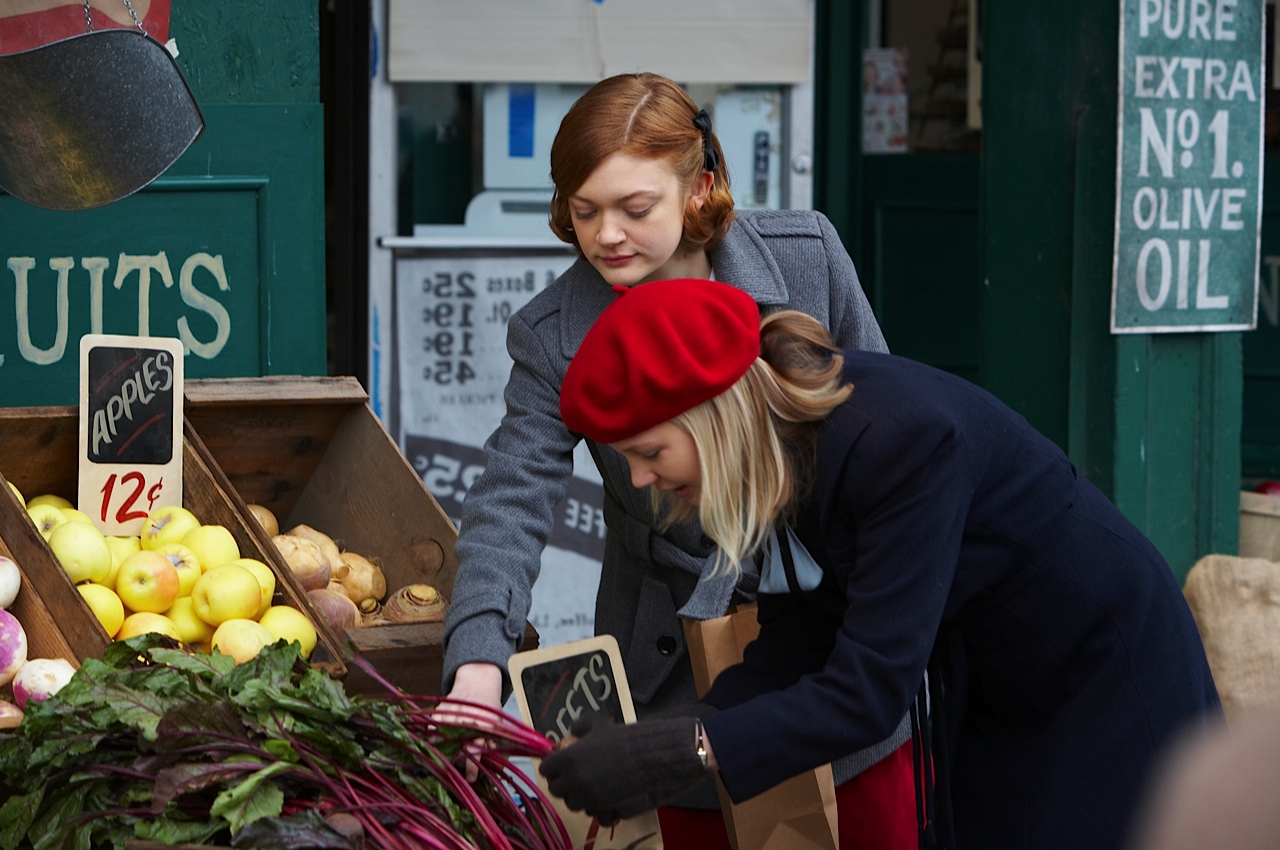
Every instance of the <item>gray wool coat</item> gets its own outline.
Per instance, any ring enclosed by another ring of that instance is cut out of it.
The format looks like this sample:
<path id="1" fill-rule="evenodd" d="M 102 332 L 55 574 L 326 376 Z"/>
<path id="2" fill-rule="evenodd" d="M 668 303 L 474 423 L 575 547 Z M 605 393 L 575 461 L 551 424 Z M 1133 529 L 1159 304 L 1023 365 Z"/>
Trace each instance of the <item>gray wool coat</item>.
<path id="1" fill-rule="evenodd" d="M 559 390 L 568 364 L 600 312 L 618 297 L 589 263 L 581 259 L 510 318 L 506 345 L 514 364 L 505 391 L 506 415 L 485 444 L 486 468 L 470 488 L 462 509 L 460 532 L 455 549 L 459 567 L 445 624 L 444 687 L 450 689 L 458 666 L 470 662 L 490 662 L 503 669 L 523 634 L 543 549 L 554 525 L 554 509 L 564 495 L 572 474 L 574 447 L 582 437 L 569 431 L 560 419 Z M 680 618 L 706 619 L 723 615 L 730 603 L 755 589 L 748 584 L 735 588 L 733 578 L 710 578 L 715 546 L 697 525 L 678 526 L 660 534 L 653 529 L 648 491 L 633 488 L 626 460 L 609 448 L 588 443 L 603 480 L 606 541 L 595 613 L 595 631 L 616 636 L 639 717 L 693 703 L 696 697 Z M 848 255 L 831 223 L 820 212 L 792 211 L 741 211 L 726 238 L 710 253 L 714 276 L 751 294 L 764 312 L 798 308 L 825 323 L 841 347 L 886 352 L 887 346 Z M 884 754 L 877 751 L 835 771 L 848 777 Z M 885 754 L 909 735 L 906 722 L 881 749 Z M 714 808 L 714 792 L 701 802 Z"/>

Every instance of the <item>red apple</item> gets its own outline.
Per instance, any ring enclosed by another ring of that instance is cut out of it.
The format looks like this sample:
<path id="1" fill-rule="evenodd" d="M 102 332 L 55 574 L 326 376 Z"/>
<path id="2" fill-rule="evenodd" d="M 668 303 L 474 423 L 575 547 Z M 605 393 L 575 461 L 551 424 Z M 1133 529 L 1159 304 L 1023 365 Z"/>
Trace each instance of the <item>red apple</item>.
<path id="1" fill-rule="evenodd" d="M 144 549 L 126 557 L 121 563 L 116 580 L 116 593 L 130 612 L 162 613 L 170 608 L 179 594 L 180 584 L 179 572 L 169 558 L 160 552 Z"/>

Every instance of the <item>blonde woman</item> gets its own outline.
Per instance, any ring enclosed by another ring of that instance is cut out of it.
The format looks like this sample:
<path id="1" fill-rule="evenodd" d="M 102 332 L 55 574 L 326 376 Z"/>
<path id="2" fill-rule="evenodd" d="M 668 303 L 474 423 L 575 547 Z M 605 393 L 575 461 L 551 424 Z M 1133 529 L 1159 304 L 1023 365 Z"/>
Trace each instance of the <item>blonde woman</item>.
<path id="1" fill-rule="evenodd" d="M 652 491 L 661 525 L 697 520 L 720 547 L 719 571 L 759 570 L 761 636 L 714 683 L 698 716 L 649 719 L 624 727 L 585 717 L 574 730 L 581 738 L 541 762 L 552 792 L 606 822 L 630 815 L 715 771 L 738 802 L 843 753 L 881 740 L 920 698 L 920 681 L 930 673 L 930 734 L 917 742 L 924 843 L 962 850 L 1100 850 L 1121 847 L 1150 767 L 1182 727 L 1220 720 L 1220 705 L 1196 627 L 1170 568 L 1150 542 L 1050 442 L 990 394 L 947 373 L 889 354 L 837 350 L 820 324 L 793 310 L 761 316 L 756 303 L 725 282 L 657 281 L 626 290 L 598 319 L 564 377 L 560 403 L 566 425 L 626 457 L 634 485 Z"/>

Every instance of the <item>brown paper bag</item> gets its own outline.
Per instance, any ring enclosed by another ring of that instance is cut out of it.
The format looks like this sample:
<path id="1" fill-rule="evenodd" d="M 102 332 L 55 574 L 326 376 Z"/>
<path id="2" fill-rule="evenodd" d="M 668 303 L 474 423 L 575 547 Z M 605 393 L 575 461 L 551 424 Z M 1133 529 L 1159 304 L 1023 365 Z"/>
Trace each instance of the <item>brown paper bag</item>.
<path id="1" fill-rule="evenodd" d="M 730 840 L 736 850 L 837 850 L 839 843 L 835 790 L 830 764 L 792 778 L 742 803 L 733 803 L 717 778 L 721 807 Z M 702 621 L 684 620 L 688 651 L 699 696 L 704 695 L 720 671 L 742 660 L 744 648 L 759 632 L 755 603 L 739 606 L 723 617 Z"/>

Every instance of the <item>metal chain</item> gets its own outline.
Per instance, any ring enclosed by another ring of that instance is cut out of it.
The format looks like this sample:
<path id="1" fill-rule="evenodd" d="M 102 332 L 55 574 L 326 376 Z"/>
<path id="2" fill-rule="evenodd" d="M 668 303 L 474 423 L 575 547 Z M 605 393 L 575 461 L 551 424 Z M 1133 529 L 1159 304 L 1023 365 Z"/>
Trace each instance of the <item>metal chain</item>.
<path id="1" fill-rule="evenodd" d="M 130 0 L 122 0 L 136 26 L 145 33 L 146 32 L 139 18 L 131 4 Z"/>
<path id="2" fill-rule="evenodd" d="M 132 6 L 130 0 L 122 0 L 136 26 L 145 33 L 146 31 L 136 12 Z M 90 0 L 84 0 L 84 7 L 87 32 L 93 32 L 93 26 L 90 8 Z"/>

